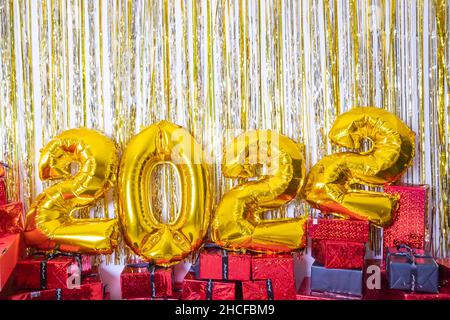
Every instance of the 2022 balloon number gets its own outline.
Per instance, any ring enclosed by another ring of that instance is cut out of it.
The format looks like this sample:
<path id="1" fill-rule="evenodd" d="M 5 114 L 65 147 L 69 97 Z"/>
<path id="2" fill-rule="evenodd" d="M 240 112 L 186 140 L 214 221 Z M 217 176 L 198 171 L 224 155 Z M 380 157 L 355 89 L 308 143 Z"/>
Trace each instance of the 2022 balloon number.
<path id="1" fill-rule="evenodd" d="M 249 250 L 259 252 L 287 252 L 305 247 L 306 217 L 265 220 L 260 217 L 265 211 L 278 209 L 300 195 L 314 207 L 326 213 L 333 213 L 353 218 L 367 220 L 378 226 L 385 226 L 390 223 L 398 202 L 398 197 L 380 192 L 370 192 L 354 188 L 355 184 L 378 186 L 398 180 L 411 164 L 414 154 L 414 133 L 396 116 L 384 110 L 371 107 L 353 109 L 337 117 L 330 131 L 330 140 L 338 146 L 354 149 L 359 148 L 365 139 L 372 143 L 370 150 L 363 152 L 340 152 L 324 157 L 314 165 L 306 177 L 305 162 L 302 147 L 287 137 L 271 131 L 256 130 L 243 133 L 234 139 L 224 152 L 222 166 L 223 176 L 233 179 L 258 178 L 238 185 L 225 193 L 216 208 L 211 227 L 211 239 L 221 246 L 233 250 Z M 118 175 L 119 203 L 119 221 L 125 241 L 132 250 L 146 260 L 159 265 L 167 266 L 178 262 L 200 247 L 210 224 L 212 208 L 208 167 L 204 160 L 202 148 L 185 129 L 163 120 L 147 128 L 133 138 L 123 152 Z M 103 135 L 89 129 L 73 129 L 64 132 L 50 141 L 41 152 L 39 171 L 42 180 L 64 180 L 46 189 L 36 198 L 27 215 L 25 238 L 28 245 L 45 250 L 58 249 L 62 251 L 97 254 L 112 252 L 118 241 L 118 224 L 116 219 L 73 219 L 72 212 L 92 206 L 116 181 L 118 158 L 115 144 Z M 180 181 L 181 203 L 175 222 L 161 223 L 154 215 L 150 201 L 150 179 L 155 167 L 163 164 L 172 165 Z M 81 168 L 73 177 L 70 172 L 72 162 L 78 162 Z"/>

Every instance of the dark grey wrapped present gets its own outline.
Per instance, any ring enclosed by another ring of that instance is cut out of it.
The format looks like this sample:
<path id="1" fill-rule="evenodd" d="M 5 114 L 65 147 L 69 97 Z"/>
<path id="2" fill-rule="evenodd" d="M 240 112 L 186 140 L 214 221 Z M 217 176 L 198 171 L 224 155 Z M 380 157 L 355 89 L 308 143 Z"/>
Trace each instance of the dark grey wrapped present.
<path id="1" fill-rule="evenodd" d="M 363 274 L 362 270 L 354 269 L 334 269 L 326 268 L 317 262 L 314 262 L 311 268 L 311 291 L 325 292 L 342 294 L 356 296 L 362 296 L 362 290 Z"/>
<path id="2" fill-rule="evenodd" d="M 390 289 L 395 289 L 418 292 L 438 293 L 439 275 L 438 265 L 434 259 L 428 254 L 422 250 L 415 250 L 404 245 L 392 248 L 388 248 L 386 256 L 386 268 L 388 284 Z"/>

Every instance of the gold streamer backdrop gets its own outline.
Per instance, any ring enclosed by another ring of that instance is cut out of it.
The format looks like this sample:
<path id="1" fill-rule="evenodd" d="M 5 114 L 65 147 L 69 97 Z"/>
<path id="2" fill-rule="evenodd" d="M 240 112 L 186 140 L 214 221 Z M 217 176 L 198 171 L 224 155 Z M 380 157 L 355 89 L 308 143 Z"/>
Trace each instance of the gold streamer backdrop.
<path id="1" fill-rule="evenodd" d="M 438 256 L 449 256 L 450 86 L 449 0 L 269 0 L 265 1 L 201 0 L 154 1 L 80 0 L 0 0 L 0 157 L 9 167 L 8 174 L 9 200 L 23 199 L 26 209 L 46 185 L 39 180 L 36 169 L 40 150 L 52 137 L 69 128 L 84 126 L 98 130 L 113 138 L 123 150 L 130 138 L 152 123 L 165 119 L 186 127 L 203 146 L 206 154 L 215 162 L 212 173 L 214 204 L 235 184 L 221 175 L 219 163 L 222 147 L 240 132 L 252 129 L 272 129 L 304 144 L 307 170 L 323 156 L 339 150 L 330 144 L 327 134 L 336 116 L 354 106 L 376 106 L 396 113 L 417 135 L 415 163 L 403 178 L 403 182 L 430 185 L 428 232 L 431 248 Z M 158 173 L 153 203 L 162 221 L 173 220 L 179 202 L 176 178 L 168 167 L 163 167 Z M 81 216 L 116 217 L 117 207 L 111 203 L 118 195 L 113 191 L 90 212 L 79 212 Z M 299 198 L 289 207 L 267 214 L 267 218 L 316 214 Z M 114 259 L 119 262 L 130 254 L 122 247 Z M 379 229 L 372 232 L 379 243 Z"/>

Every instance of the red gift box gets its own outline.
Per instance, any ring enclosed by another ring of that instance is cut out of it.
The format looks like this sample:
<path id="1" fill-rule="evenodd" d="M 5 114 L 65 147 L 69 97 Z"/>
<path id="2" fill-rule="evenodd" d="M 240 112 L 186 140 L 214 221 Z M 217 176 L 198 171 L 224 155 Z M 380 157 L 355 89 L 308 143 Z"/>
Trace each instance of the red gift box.
<path id="1" fill-rule="evenodd" d="M 0 205 L 0 236 L 8 234 L 13 234 L 22 232 L 24 229 L 23 204 L 20 202 L 12 202 L 4 205 Z"/>
<path id="2" fill-rule="evenodd" d="M 322 219 L 308 219 L 308 234 L 311 239 L 329 240 L 344 241 L 361 242 L 366 243 L 369 239 L 369 221 L 332 219 L 320 218 Z"/>
<path id="3" fill-rule="evenodd" d="M 20 256 L 21 250 L 22 249 L 21 236 L 18 234 L 13 234 L 0 237 L 0 292 L 7 282 L 13 272 L 13 271 Z"/>
<path id="4" fill-rule="evenodd" d="M 173 292 L 173 268 L 169 268 L 155 267 L 146 263 L 139 264 L 132 264 L 125 266 L 120 276 L 122 295 L 122 299 L 145 298 L 159 298 L 172 296 Z"/>
<path id="5" fill-rule="evenodd" d="M 58 288 L 45 290 L 26 292 L 19 292 L 7 298 L 10 300 L 104 300 L 105 295 L 104 292 L 104 288 L 98 276 L 85 279 L 81 285 L 77 287 L 73 288 Z"/>
<path id="6" fill-rule="evenodd" d="M 205 249 L 200 253 L 199 260 L 199 272 L 198 279 L 231 280 L 236 280 L 245 281 L 251 279 L 251 255 L 247 254 L 241 254 L 233 252 L 227 252 L 226 250 L 216 249 Z"/>
<path id="7" fill-rule="evenodd" d="M 252 256 L 252 280 L 279 279 L 284 279 L 289 280 L 294 279 L 294 261 L 292 255 L 286 255 L 283 254 L 279 255 L 258 255 Z"/>
<path id="8" fill-rule="evenodd" d="M 268 279 L 264 280 L 244 281 L 242 283 L 242 292 L 244 300 L 296 300 L 296 296 L 295 281 L 291 280 L 283 279 Z"/>
<path id="9" fill-rule="evenodd" d="M 7 192 L 5 180 L 2 178 L 0 178 L 0 205 L 3 205 L 7 203 Z"/>
<path id="10" fill-rule="evenodd" d="M 437 259 L 436 261 L 439 267 L 439 271 L 440 289 L 440 293 L 450 293 L 450 258 L 444 258 L 442 259 Z"/>
<path id="11" fill-rule="evenodd" d="M 405 244 L 413 248 L 424 249 L 425 243 L 425 225 L 427 205 L 428 186 L 424 185 L 408 186 L 403 185 L 399 186 L 385 186 L 384 191 L 390 194 L 400 194 L 399 207 L 395 214 L 393 222 L 389 227 L 384 228 L 383 235 L 383 247 L 394 247 L 401 244 Z"/>
<path id="12" fill-rule="evenodd" d="M 235 283 L 231 282 L 223 282 L 208 280 L 209 281 L 195 280 L 185 279 L 183 282 L 183 286 L 181 298 L 183 300 L 235 300 Z"/>
<path id="13" fill-rule="evenodd" d="M 314 259 L 327 268 L 346 269 L 360 269 L 364 266 L 365 244 L 361 242 L 352 242 L 312 239 L 312 255 Z"/>
<path id="14" fill-rule="evenodd" d="M 18 262 L 16 266 L 15 273 L 14 284 L 16 288 L 25 289 L 39 289 L 43 290 L 48 289 L 67 288 L 71 280 L 79 274 L 78 270 L 80 267 L 74 255 L 60 253 L 53 255 L 47 256 L 39 254 L 31 256 L 24 260 Z"/>

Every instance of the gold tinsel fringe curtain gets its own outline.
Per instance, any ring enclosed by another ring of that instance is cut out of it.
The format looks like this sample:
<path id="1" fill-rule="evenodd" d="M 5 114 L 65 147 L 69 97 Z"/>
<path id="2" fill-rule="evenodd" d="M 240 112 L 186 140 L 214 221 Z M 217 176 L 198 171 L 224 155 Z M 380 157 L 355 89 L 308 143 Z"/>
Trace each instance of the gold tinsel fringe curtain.
<path id="1" fill-rule="evenodd" d="M 432 250 L 441 257 L 449 254 L 449 170 L 450 153 L 449 2 L 444 0 L 299 0 L 235 1 L 231 0 L 193 1 L 41 0 L 0 0 L 0 155 L 9 167 L 8 182 L 10 199 L 22 199 L 27 207 L 45 186 L 39 180 L 36 169 L 40 149 L 51 137 L 68 128 L 83 126 L 98 129 L 116 140 L 121 148 L 144 127 L 158 120 L 166 119 L 188 128 L 214 160 L 218 160 L 222 147 L 238 132 L 256 128 L 276 130 L 304 144 L 308 167 L 325 155 L 337 150 L 327 140 L 327 133 L 336 116 L 354 106 L 374 105 L 394 112 L 417 133 L 415 164 L 404 177 L 403 182 L 419 184 L 425 183 L 431 185 L 428 226 Z M 177 204 L 177 188 L 172 186 L 173 177 L 167 168 L 158 175 L 159 193 L 153 198 L 162 216 L 172 220 Z M 216 202 L 232 183 L 221 176 L 217 163 L 212 174 Z M 80 215 L 114 216 L 113 193 L 91 211 Z M 299 199 L 292 207 L 269 214 L 275 216 L 303 214 L 311 210 Z"/>

